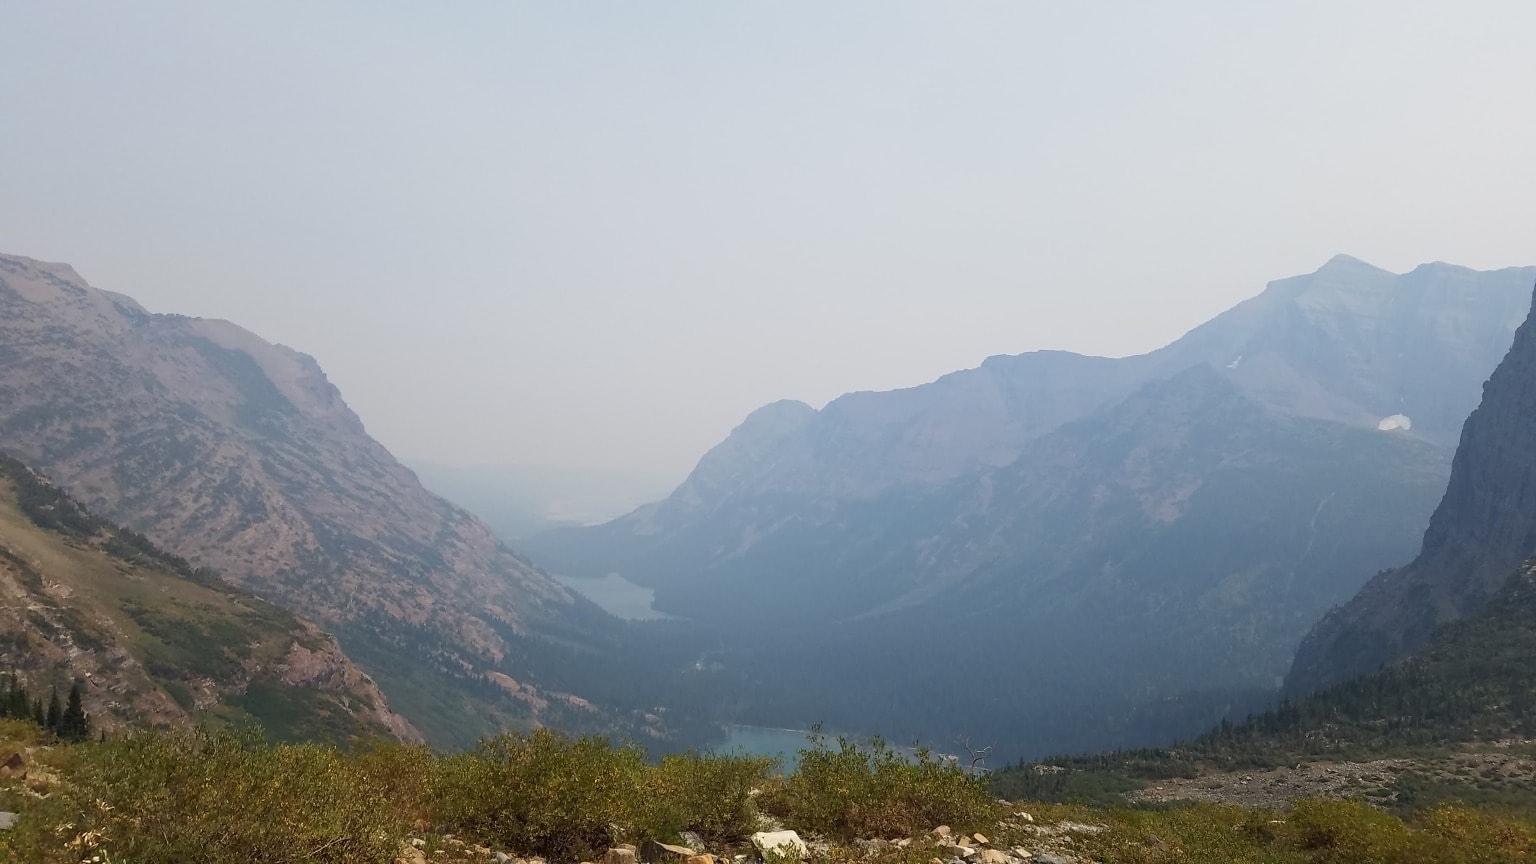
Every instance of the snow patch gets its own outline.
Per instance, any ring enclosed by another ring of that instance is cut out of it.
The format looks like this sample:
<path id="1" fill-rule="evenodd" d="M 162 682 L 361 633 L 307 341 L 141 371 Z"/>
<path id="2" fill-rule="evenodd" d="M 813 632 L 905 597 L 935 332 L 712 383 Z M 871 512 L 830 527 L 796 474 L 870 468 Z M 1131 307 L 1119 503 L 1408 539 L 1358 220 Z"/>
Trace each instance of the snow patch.
<path id="1" fill-rule="evenodd" d="M 1228 369 L 1237 369 L 1243 360 L 1243 355 L 1239 355 L 1225 367 Z"/>
<path id="2" fill-rule="evenodd" d="M 1381 420 L 1378 426 L 1378 430 L 1386 432 L 1395 431 L 1409 431 L 1412 427 L 1412 421 L 1408 416 L 1401 414 L 1394 414 Z"/>

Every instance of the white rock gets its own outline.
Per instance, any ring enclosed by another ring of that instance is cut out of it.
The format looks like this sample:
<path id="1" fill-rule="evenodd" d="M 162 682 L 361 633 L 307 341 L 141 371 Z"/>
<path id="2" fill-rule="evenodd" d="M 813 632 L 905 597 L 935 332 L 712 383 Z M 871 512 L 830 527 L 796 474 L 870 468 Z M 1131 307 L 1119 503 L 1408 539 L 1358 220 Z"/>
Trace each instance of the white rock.
<path id="1" fill-rule="evenodd" d="M 761 832 L 752 835 L 751 841 L 756 849 L 765 855 L 771 852 L 775 852 L 780 855 L 794 854 L 803 860 L 809 856 L 808 847 L 795 831 L 787 830 L 783 831 Z"/>

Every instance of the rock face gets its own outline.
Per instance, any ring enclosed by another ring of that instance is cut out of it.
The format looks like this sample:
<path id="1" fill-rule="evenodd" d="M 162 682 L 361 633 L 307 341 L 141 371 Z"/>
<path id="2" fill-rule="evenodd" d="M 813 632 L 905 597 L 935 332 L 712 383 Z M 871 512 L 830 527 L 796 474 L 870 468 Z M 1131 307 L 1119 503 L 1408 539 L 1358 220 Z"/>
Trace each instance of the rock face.
<path id="1" fill-rule="evenodd" d="M 573 575 L 619 574 L 656 590 L 657 607 L 699 621 L 732 620 L 728 640 L 816 646 L 781 662 L 807 683 L 799 714 L 775 714 L 771 724 L 854 723 L 903 687 L 955 688 L 949 712 L 990 718 L 1002 740 L 1036 736 L 1041 748 L 1094 749 L 1195 732 L 1233 706 L 1233 691 L 1273 691 L 1310 623 L 1360 588 L 1366 574 L 1408 560 L 1445 484 L 1457 431 L 1524 316 L 1536 267 L 1483 273 L 1437 263 L 1398 276 L 1341 255 L 1313 274 L 1285 279 L 1155 353 L 1113 360 L 1050 351 L 1000 358 L 907 391 L 847 394 L 822 409 L 782 402 L 754 413 L 669 497 L 605 525 L 557 530 L 529 540 L 525 548 L 544 566 Z M 1048 695 L 1056 712 L 1116 717 L 1099 733 L 1074 720 L 1046 735 L 1025 703 Z M 1205 690 L 1210 711 L 1161 725 L 1141 714 Z M 946 739 L 961 732 L 935 718 L 910 731 Z M 913 640 L 912 633 L 966 632 L 965 640 Z M 923 709 L 905 706 L 891 717 L 916 718 Z"/>
<path id="2" fill-rule="evenodd" d="M 1481 405 L 1466 420 L 1445 495 L 1431 519 L 1419 556 L 1408 566 L 1378 574 L 1348 603 L 1334 610 L 1312 630 L 1298 652 L 1286 684 L 1287 692 L 1301 694 L 1350 678 L 1407 655 L 1425 642 L 1436 627 L 1480 609 L 1520 564 L 1536 554 L 1536 374 L 1536 320 L 1528 319 L 1518 330 L 1512 346 L 1485 386 Z"/>
<path id="3" fill-rule="evenodd" d="M 0 255 L 0 446 L 46 472 L 92 508 L 234 582 L 312 618 L 341 637 L 387 690 L 401 694 L 401 709 L 418 717 L 468 698 L 455 682 L 485 694 L 485 673 L 498 670 L 515 642 L 593 612 L 558 584 L 501 545 L 478 519 L 422 489 L 415 476 L 373 440 L 311 357 L 265 341 L 227 322 L 148 313 L 129 298 L 91 288 L 69 267 Z M 445 716 L 476 716 L 481 726 L 456 729 L 430 719 L 426 730 L 441 743 L 467 743 L 488 727 L 536 722 L 524 701 L 510 699 Z M 523 668 L 499 670 L 522 680 Z"/>
<path id="4" fill-rule="evenodd" d="M 82 509 L 59 489 L 11 458 L 0 456 L 0 663 L 29 680 L 35 693 L 82 679 L 84 704 L 98 730 L 189 725 L 198 711 L 227 719 L 253 719 L 277 737 L 346 739 L 380 735 L 418 743 L 422 736 L 407 720 L 393 713 L 375 683 L 343 655 L 332 638 L 280 609 L 211 578 Z"/>

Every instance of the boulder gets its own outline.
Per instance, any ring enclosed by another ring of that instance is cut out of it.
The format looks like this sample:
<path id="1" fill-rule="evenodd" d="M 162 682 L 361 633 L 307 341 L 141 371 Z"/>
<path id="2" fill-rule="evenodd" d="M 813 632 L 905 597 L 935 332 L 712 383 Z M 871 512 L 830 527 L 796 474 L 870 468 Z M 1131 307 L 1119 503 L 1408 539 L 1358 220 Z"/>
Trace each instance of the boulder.
<path id="1" fill-rule="evenodd" d="M 977 843 L 981 845 L 987 845 L 989 842 L 988 838 L 984 835 L 978 832 L 973 834 L 972 838 Z"/>
<path id="2" fill-rule="evenodd" d="M 943 838 L 949 837 L 952 833 L 952 829 L 947 825 L 939 825 L 930 832 L 934 837 Z"/>
<path id="3" fill-rule="evenodd" d="M 974 860 L 979 864 L 1009 864 L 1011 859 L 1007 854 L 999 850 L 993 849 L 983 849 L 978 852 Z"/>
<path id="4" fill-rule="evenodd" d="M 18 814 L 11 812 L 0 812 L 0 830 L 10 830 L 14 827 L 18 818 Z"/>
<path id="5" fill-rule="evenodd" d="M 717 860 L 714 855 L 706 853 L 702 853 L 690 857 L 684 860 L 683 864 L 717 864 Z"/>
<path id="6" fill-rule="evenodd" d="M 666 864 L 674 861 L 678 864 L 697 854 L 699 850 L 680 845 L 647 841 L 640 850 L 640 857 L 649 864 Z"/>
<path id="7" fill-rule="evenodd" d="M 619 846 L 608 849 L 602 860 L 602 864 L 638 864 L 638 857 L 636 848 L 632 846 Z"/>
<path id="8" fill-rule="evenodd" d="M 752 845 L 761 853 L 766 856 L 772 853 L 782 856 L 793 855 L 803 859 L 807 858 L 810 850 L 796 832 L 792 830 L 771 832 L 759 832 L 751 836 Z"/>

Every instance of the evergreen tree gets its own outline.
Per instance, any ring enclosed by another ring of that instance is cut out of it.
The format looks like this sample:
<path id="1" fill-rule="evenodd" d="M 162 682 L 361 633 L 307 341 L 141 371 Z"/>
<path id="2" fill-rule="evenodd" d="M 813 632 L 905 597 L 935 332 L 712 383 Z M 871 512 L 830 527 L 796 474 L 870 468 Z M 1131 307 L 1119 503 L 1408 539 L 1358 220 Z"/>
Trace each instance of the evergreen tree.
<path id="1" fill-rule="evenodd" d="M 72 741 L 82 741 L 89 737 L 90 731 L 89 718 L 83 708 L 81 682 L 77 679 L 72 685 L 68 696 L 67 705 L 60 718 L 58 733 L 62 738 Z"/>
<path id="2" fill-rule="evenodd" d="M 54 686 L 51 697 L 44 720 L 44 727 L 50 731 L 57 731 L 62 713 L 62 708 L 56 686 Z"/>
<path id="3" fill-rule="evenodd" d="M 40 726 L 45 726 L 46 717 L 42 701 L 38 698 L 33 700 L 31 713 L 33 721 Z"/>

